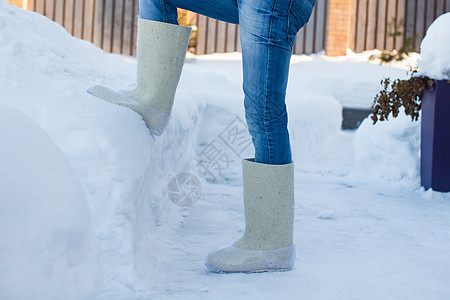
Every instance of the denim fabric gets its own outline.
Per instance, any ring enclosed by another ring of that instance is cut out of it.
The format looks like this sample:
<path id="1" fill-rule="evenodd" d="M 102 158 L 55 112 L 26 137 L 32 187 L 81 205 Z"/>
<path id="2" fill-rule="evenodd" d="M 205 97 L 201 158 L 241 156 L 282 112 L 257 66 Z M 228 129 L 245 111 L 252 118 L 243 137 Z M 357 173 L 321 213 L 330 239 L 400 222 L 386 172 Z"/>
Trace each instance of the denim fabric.
<path id="1" fill-rule="evenodd" d="M 243 61 L 243 86 L 245 97 L 244 102 L 246 119 L 255 149 L 255 162 L 269 164 L 289 164 L 292 160 L 291 151 L 287 126 L 288 118 L 285 99 L 291 55 L 296 33 L 307 23 L 314 7 L 316 0 L 140 0 L 140 17 L 146 19 L 177 24 L 177 7 L 195 12 L 213 18 L 230 23 L 239 24 Z"/>

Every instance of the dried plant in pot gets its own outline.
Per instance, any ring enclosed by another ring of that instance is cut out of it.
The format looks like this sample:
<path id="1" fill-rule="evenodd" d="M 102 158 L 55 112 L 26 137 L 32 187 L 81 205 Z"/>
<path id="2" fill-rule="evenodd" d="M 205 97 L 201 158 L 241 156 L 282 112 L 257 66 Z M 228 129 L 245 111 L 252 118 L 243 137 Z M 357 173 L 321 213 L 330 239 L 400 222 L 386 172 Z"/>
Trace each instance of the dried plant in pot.
<path id="1" fill-rule="evenodd" d="M 426 189 L 432 188 L 434 190 L 444 192 L 450 192 L 450 80 L 434 80 L 424 76 L 416 77 L 414 76 L 407 80 L 401 80 L 399 79 L 392 81 L 388 78 L 381 81 L 383 89 L 378 93 L 372 106 L 373 110 L 372 119 L 374 123 L 388 119 L 390 115 L 396 118 L 403 108 L 405 114 L 410 116 L 412 121 L 418 121 L 420 112 L 421 120 L 421 184 Z"/>
<path id="2" fill-rule="evenodd" d="M 419 72 L 414 72 L 409 80 L 398 80 L 383 79 L 382 84 L 383 88 L 375 98 L 372 119 L 374 123 L 385 120 L 391 115 L 397 117 L 402 107 L 405 113 L 410 116 L 413 121 L 418 121 L 420 111 L 421 123 L 421 183 L 424 188 L 444 192 L 450 192 L 450 41 L 450 13 L 445 13 L 436 19 L 428 29 L 425 37 L 421 44 L 421 58 L 419 62 Z"/>

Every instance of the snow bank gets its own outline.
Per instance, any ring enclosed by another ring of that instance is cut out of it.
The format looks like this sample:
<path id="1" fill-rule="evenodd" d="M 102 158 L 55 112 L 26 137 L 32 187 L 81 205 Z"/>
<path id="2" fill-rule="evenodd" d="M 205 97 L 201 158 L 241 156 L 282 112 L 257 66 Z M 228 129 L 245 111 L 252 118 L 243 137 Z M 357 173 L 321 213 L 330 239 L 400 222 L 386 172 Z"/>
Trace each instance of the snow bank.
<path id="1" fill-rule="evenodd" d="M 1 104 L 0 109 L 0 139 L 2 143 L 0 150 L 0 268 L 2 275 L 0 279 L 0 299 L 96 299 L 101 284 L 98 251 L 98 242 L 92 231 L 88 205 L 81 186 L 64 156 L 43 130 L 19 110 Z"/>
<path id="2" fill-rule="evenodd" d="M 355 158 L 355 167 L 352 173 L 348 177 L 349 180 L 355 182 L 379 182 L 381 186 L 385 183 L 392 185 L 398 185 L 410 189 L 417 189 L 420 185 L 420 122 L 412 122 L 410 117 L 400 113 L 397 118 L 391 118 L 387 121 L 381 122 L 377 122 L 374 126 L 370 117 L 364 120 L 355 135 L 353 142 L 353 146 Z"/>
<path id="3" fill-rule="evenodd" d="M 438 80 L 450 80 L 450 12 L 442 15 L 433 22 L 428 29 L 426 35 L 421 44 L 421 59 L 419 62 L 420 74 Z"/>
<path id="4" fill-rule="evenodd" d="M 91 226 L 84 214 L 74 212 L 74 216 L 84 215 L 71 225 L 82 233 L 89 225 L 99 243 L 100 257 L 97 261 L 84 260 L 91 268 L 100 263 L 104 278 L 99 299 L 124 298 L 135 298 L 139 293 L 147 295 L 156 281 L 155 261 L 169 259 L 165 256 L 167 244 L 161 241 L 170 237 L 171 227 L 179 217 L 166 195 L 166 187 L 171 178 L 178 173 L 189 171 L 195 151 L 197 124 L 201 116 L 202 102 L 181 89 L 177 96 L 173 119 L 165 135 L 157 139 L 151 137 L 141 117 L 129 109 L 104 102 L 86 93 L 87 88 L 92 84 L 98 82 L 118 88 L 130 88 L 135 81 L 135 59 L 114 55 L 106 55 L 90 43 L 73 38 L 59 25 L 38 14 L 22 10 L 0 0 L 0 103 L 7 103 L 26 114 L 33 122 L 37 123 L 57 146 L 71 166 L 84 192 L 91 216 Z M 36 264 L 43 267 L 55 252 L 48 252 L 48 257 L 36 256 Z M 47 288 L 51 284 L 55 290 L 59 288 L 56 279 L 49 278 Z M 20 248 L 17 253 L 18 257 L 29 255 L 28 249 Z M 40 290 L 36 284 L 27 292 L 39 294 Z M 65 287 L 66 278 L 60 276 L 60 287 Z M 24 228 L 41 225 L 33 223 L 24 223 Z M 87 289 L 75 281 L 73 288 Z M 3 217 L 8 219 L 14 216 L 3 213 Z M 17 284 L 27 284 L 16 277 Z M 22 210 L 13 214 L 27 213 Z M 66 237 L 62 234 L 62 244 Z M 3 173 L 0 181 L 5 179 Z"/>

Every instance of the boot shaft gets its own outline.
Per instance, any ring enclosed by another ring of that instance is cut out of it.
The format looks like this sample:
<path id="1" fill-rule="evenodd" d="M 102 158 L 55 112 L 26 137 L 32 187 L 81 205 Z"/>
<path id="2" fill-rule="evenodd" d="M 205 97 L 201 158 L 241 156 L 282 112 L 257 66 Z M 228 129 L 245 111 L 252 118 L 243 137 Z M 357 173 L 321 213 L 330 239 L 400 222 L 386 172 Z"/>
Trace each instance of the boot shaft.
<path id="1" fill-rule="evenodd" d="M 142 19 L 139 19 L 138 24 L 137 49 L 137 84 L 136 88 L 132 93 L 132 97 L 137 99 L 141 103 L 152 107 L 167 114 L 171 113 L 176 90 L 181 74 L 189 41 L 191 31 L 190 27 L 183 26 Z"/>
<path id="2" fill-rule="evenodd" d="M 294 200 L 294 178 L 293 163 L 282 165 L 271 165 L 256 163 L 251 160 L 244 160 L 242 163 L 243 175 L 243 186 L 246 227 L 244 237 L 234 245 L 246 249 L 251 249 L 268 250 L 292 246 L 293 242 Z"/>

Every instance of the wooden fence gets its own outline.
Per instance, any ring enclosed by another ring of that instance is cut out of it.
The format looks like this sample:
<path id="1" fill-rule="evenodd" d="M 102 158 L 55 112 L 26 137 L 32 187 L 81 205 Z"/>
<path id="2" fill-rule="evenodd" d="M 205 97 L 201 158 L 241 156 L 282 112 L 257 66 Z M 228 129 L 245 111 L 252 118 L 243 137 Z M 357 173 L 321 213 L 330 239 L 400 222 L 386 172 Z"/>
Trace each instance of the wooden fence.
<path id="1" fill-rule="evenodd" d="M 31 0 L 28 3 L 28 9 L 42 14 L 64 26 L 66 30 L 74 36 L 83 39 L 93 42 L 97 46 L 102 48 L 107 52 L 119 53 L 127 55 L 135 55 L 136 29 L 136 19 L 138 15 L 138 0 Z"/>
<path id="2" fill-rule="evenodd" d="M 127 55 L 135 55 L 136 29 L 136 22 L 138 14 L 138 0 L 29 0 L 28 9 L 42 14 L 64 26 L 66 30 L 76 37 L 90 41 L 107 52 L 119 53 Z M 353 0 L 353 5 L 350 48 L 357 52 L 375 48 L 382 49 L 390 49 L 399 48 L 407 37 L 414 37 L 412 45 L 417 47 L 424 36 L 427 28 L 439 15 L 450 10 L 450 0 Z M 199 28 L 195 38 L 194 53 L 199 54 L 240 51 L 239 37 L 239 29 L 237 25 L 229 24 L 196 14 L 190 16 L 191 23 Z M 328 0 L 318 0 L 309 23 L 298 34 L 293 53 L 315 53 L 326 49 L 327 19 Z M 402 33 L 395 37 L 391 37 L 388 32 L 390 23 L 398 24 L 391 29 Z M 400 21 L 404 23 L 399 25 Z"/>
<path id="3" fill-rule="evenodd" d="M 239 29 L 237 25 L 226 23 L 202 16 L 198 14 L 195 22 L 198 29 L 196 54 L 203 54 L 240 51 L 239 33 Z M 298 33 L 294 49 L 294 53 L 313 53 L 325 50 L 326 34 L 326 27 L 328 0 L 317 0 L 317 4 L 314 10 L 309 23 Z"/>
<path id="4" fill-rule="evenodd" d="M 450 10 L 450 0 L 353 0 L 353 16 L 352 21 L 350 46 L 354 51 L 359 52 L 369 49 L 399 49 L 403 44 L 406 38 L 412 37 L 412 46 L 418 48 L 425 34 L 427 29 L 436 18 L 442 14 Z M 400 32 L 397 36 L 391 36 L 394 31 Z"/>

